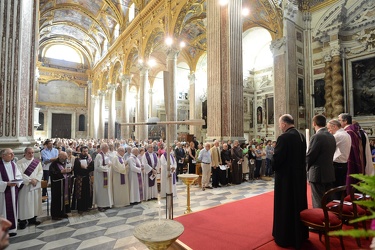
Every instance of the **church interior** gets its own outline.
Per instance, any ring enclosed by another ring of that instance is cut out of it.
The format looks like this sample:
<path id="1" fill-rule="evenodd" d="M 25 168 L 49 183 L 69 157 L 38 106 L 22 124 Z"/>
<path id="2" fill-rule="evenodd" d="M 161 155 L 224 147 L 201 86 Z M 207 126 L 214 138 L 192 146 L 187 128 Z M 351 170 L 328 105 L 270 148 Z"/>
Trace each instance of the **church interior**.
<path id="1" fill-rule="evenodd" d="M 201 142 L 217 139 L 221 141 L 236 140 L 243 142 L 258 138 L 276 140 L 280 132 L 277 119 L 286 112 L 294 117 L 296 128 L 304 133 L 312 133 L 312 116 L 322 114 L 328 118 L 336 118 L 342 112 L 350 113 L 371 138 L 375 138 L 375 0 L 132 0 L 13 0 L 0 2 L 0 29 L 2 36 L 0 43 L 1 86 L 0 91 L 0 148 L 12 148 L 16 155 L 21 156 L 25 147 L 49 138 L 94 138 L 152 140 L 165 139 L 166 133 L 164 126 L 135 126 L 126 124 L 166 121 L 206 120 L 203 126 L 171 125 L 169 138 L 185 141 L 192 134 Z M 66 220 L 57 222 L 46 221 L 42 228 L 29 228 L 14 239 L 9 249 L 66 249 L 69 244 L 74 249 L 145 249 L 131 234 L 132 224 L 156 216 L 155 203 L 141 204 L 127 210 L 116 210 L 97 215 L 81 223 Z M 199 210 L 247 197 L 245 188 L 251 196 L 272 190 L 272 181 L 264 184 L 260 181 L 253 186 L 231 187 L 220 202 L 211 200 L 209 195 L 221 195 L 219 191 L 211 191 L 195 203 Z M 176 215 L 182 214 L 184 206 L 177 206 Z M 122 233 L 111 232 L 111 227 L 119 227 Z M 100 243 L 94 245 L 93 234 L 100 238 Z M 180 184 L 181 198 L 186 187 Z M 184 197 L 179 202 L 185 204 Z"/>

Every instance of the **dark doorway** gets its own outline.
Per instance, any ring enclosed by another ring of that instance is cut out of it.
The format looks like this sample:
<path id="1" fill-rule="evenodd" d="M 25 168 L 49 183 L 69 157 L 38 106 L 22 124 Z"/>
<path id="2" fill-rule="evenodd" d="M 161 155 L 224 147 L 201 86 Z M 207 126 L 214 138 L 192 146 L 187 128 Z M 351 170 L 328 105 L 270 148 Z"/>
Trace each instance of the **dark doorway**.
<path id="1" fill-rule="evenodd" d="M 71 125 L 72 115 L 70 114 L 52 114 L 52 124 L 51 137 L 54 138 L 71 138 Z"/>

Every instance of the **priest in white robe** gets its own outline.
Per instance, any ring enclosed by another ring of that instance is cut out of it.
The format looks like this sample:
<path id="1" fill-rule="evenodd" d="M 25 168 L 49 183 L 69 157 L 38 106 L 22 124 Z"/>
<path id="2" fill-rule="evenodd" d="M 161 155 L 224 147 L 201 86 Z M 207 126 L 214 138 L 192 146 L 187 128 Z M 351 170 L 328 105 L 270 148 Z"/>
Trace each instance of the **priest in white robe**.
<path id="1" fill-rule="evenodd" d="M 176 179 L 176 170 L 177 164 L 176 166 L 176 161 L 172 154 L 170 154 L 170 169 L 168 172 L 167 161 L 167 153 L 165 152 L 161 155 L 160 159 L 161 171 L 161 190 L 160 194 L 162 198 L 166 197 L 167 192 L 169 194 L 173 192 L 173 196 L 177 196 Z M 172 185 L 172 191 L 171 188 L 171 183 Z"/>
<path id="2" fill-rule="evenodd" d="M 12 225 L 9 229 L 9 236 L 11 237 L 17 235 L 16 230 L 17 232 L 18 210 L 17 211 L 18 203 L 18 196 L 19 188 L 22 183 L 22 174 L 18 169 L 15 163 L 13 162 L 14 156 L 13 150 L 9 148 L 1 150 L 0 171 L 0 215 L 10 221 Z M 20 179 L 21 181 L 16 181 Z"/>
<path id="3" fill-rule="evenodd" d="M 143 155 L 141 160 L 142 164 L 144 167 L 144 196 L 144 200 L 157 199 L 158 195 L 157 182 L 157 174 L 159 167 L 159 163 L 157 155 L 153 152 L 153 147 L 150 143 L 147 147 L 147 152 Z"/>
<path id="4" fill-rule="evenodd" d="M 24 158 L 20 159 L 17 163 L 18 168 L 22 175 L 23 182 L 23 186 L 19 192 L 19 197 L 18 214 L 20 222 L 19 223 L 19 228 L 22 229 L 26 228 L 27 224 L 32 225 L 38 225 L 42 222 L 36 220 L 37 216 L 42 215 L 42 197 L 41 182 L 43 175 L 43 168 L 41 163 L 39 159 L 34 158 L 34 150 L 31 146 L 24 149 Z"/>
<path id="5" fill-rule="evenodd" d="M 121 148 L 118 148 L 116 156 L 112 158 L 113 168 L 112 174 L 113 192 L 113 199 L 114 207 L 122 207 L 130 205 L 129 190 L 129 185 L 127 169 L 128 167 L 125 166 L 125 162 L 124 158 L 125 150 L 123 147 L 119 147 Z"/>
<path id="6" fill-rule="evenodd" d="M 101 152 L 96 156 L 94 164 L 94 196 L 95 200 L 94 203 L 97 204 L 99 212 L 103 212 L 107 209 L 112 207 L 113 205 L 112 179 L 112 168 L 113 164 L 108 153 L 109 149 L 108 144 L 102 142 L 101 146 Z"/>
<path id="7" fill-rule="evenodd" d="M 143 168 L 141 165 L 141 163 L 137 157 L 139 153 L 139 152 L 138 148 L 134 148 L 131 150 L 131 154 L 127 161 L 129 166 L 129 174 L 130 196 L 130 203 L 132 204 L 136 204 L 142 201 L 144 193 L 143 188 L 143 180 L 142 176 Z"/>

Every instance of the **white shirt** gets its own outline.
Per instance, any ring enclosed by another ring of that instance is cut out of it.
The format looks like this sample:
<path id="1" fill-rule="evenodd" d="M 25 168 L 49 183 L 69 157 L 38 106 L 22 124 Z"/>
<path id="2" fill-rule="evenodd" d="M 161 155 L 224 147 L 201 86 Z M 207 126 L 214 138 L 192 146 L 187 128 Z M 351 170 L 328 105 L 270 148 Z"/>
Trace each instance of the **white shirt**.
<path id="1" fill-rule="evenodd" d="M 349 157 L 351 146 L 351 138 L 349 134 L 342 128 L 339 128 L 334 135 L 336 142 L 336 150 L 334 154 L 333 161 L 337 163 L 346 163 Z"/>

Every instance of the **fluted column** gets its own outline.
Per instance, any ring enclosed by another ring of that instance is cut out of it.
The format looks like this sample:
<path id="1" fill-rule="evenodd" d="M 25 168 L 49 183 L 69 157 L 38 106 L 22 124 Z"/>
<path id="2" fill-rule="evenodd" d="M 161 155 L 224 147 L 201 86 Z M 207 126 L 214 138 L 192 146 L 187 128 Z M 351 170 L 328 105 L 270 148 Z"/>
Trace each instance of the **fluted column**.
<path id="1" fill-rule="evenodd" d="M 179 53 L 178 49 L 172 47 L 168 49 L 167 54 L 167 67 L 169 75 L 167 83 L 167 88 L 168 92 L 164 91 L 165 100 L 167 100 L 167 103 L 165 103 L 166 109 L 166 116 L 168 121 L 177 121 L 177 104 L 176 85 L 177 63 L 177 58 Z M 177 125 L 173 124 L 169 126 L 170 137 L 168 137 L 172 140 L 177 139 Z M 166 97 L 167 94 L 167 99 Z"/>
<path id="2" fill-rule="evenodd" d="M 194 72 L 193 72 L 188 76 L 189 82 L 189 119 L 196 119 L 196 100 L 195 89 L 196 77 Z M 195 135 L 196 135 L 196 131 L 200 129 L 195 126 L 189 126 L 189 133 Z"/>
<path id="3" fill-rule="evenodd" d="M 12 148 L 17 157 L 23 158 L 23 150 L 26 146 L 35 144 L 34 135 L 34 118 L 36 75 L 36 65 L 38 41 L 39 7 L 39 1 L 29 1 L 14 0 L 10 1 L 1 1 L 0 6 L 1 19 L 0 24 L 1 39 L 0 40 L 0 87 L 1 91 L 0 98 L 0 110 L 1 114 L 0 123 L 0 148 Z"/>
<path id="4" fill-rule="evenodd" d="M 332 104 L 332 71 L 331 64 L 332 58 L 330 54 L 326 54 L 324 57 L 325 69 L 324 67 L 325 73 L 324 79 L 325 81 L 325 88 L 324 86 L 325 92 L 325 116 L 331 118 L 333 109 Z"/>
<path id="5" fill-rule="evenodd" d="M 143 66 L 139 66 L 140 74 L 140 80 L 139 97 L 139 101 L 138 108 L 139 106 L 138 113 L 138 122 L 147 122 L 148 113 L 147 102 L 147 89 L 146 89 L 148 77 L 149 67 L 142 65 Z M 143 140 L 148 139 L 148 133 L 147 126 L 138 126 L 138 138 L 136 139 Z"/>
<path id="6" fill-rule="evenodd" d="M 105 126 L 105 101 L 106 91 L 102 90 L 100 91 L 98 91 L 99 99 L 99 120 L 98 133 L 97 137 L 100 139 L 102 139 L 104 138 Z"/>
<path id="7" fill-rule="evenodd" d="M 332 108 L 333 106 L 332 114 L 331 118 L 335 118 L 344 111 L 343 85 L 342 67 L 341 64 L 340 46 L 337 40 L 332 42 L 330 42 L 331 49 L 332 63 L 331 61 L 332 75 Z"/>
<path id="8" fill-rule="evenodd" d="M 208 70 L 207 101 L 208 114 L 207 123 L 207 140 L 217 139 L 222 140 L 232 139 L 244 140 L 243 94 L 242 37 L 242 19 L 241 15 L 242 9 L 242 0 L 229 0 L 227 5 L 221 7 L 217 0 L 207 0 L 207 31 L 207 50 Z"/>
<path id="9" fill-rule="evenodd" d="M 153 110 L 153 95 L 154 93 L 152 89 L 150 88 L 148 91 L 149 97 L 148 109 L 149 107 L 148 115 L 149 113 L 148 117 L 154 117 Z"/>
<path id="10" fill-rule="evenodd" d="M 91 95 L 92 108 L 91 109 L 90 117 L 92 117 L 90 126 L 91 128 L 91 137 L 94 138 L 98 138 L 99 120 L 100 113 L 99 108 L 99 101 L 100 99 L 98 95 Z"/>
<path id="11" fill-rule="evenodd" d="M 112 84 L 108 83 L 107 87 L 109 96 L 109 107 L 108 126 L 108 139 L 114 139 L 115 137 L 115 126 L 116 108 L 115 102 L 116 100 L 116 90 L 118 86 L 118 84 Z"/>
<path id="12" fill-rule="evenodd" d="M 129 86 L 132 78 L 130 75 L 123 75 L 121 79 L 122 87 L 122 109 L 121 107 L 122 115 L 122 122 L 125 123 L 129 123 L 129 111 L 127 103 L 128 101 Z M 121 128 L 121 138 L 126 139 L 130 138 L 130 130 L 129 126 L 126 126 L 122 125 Z"/>

